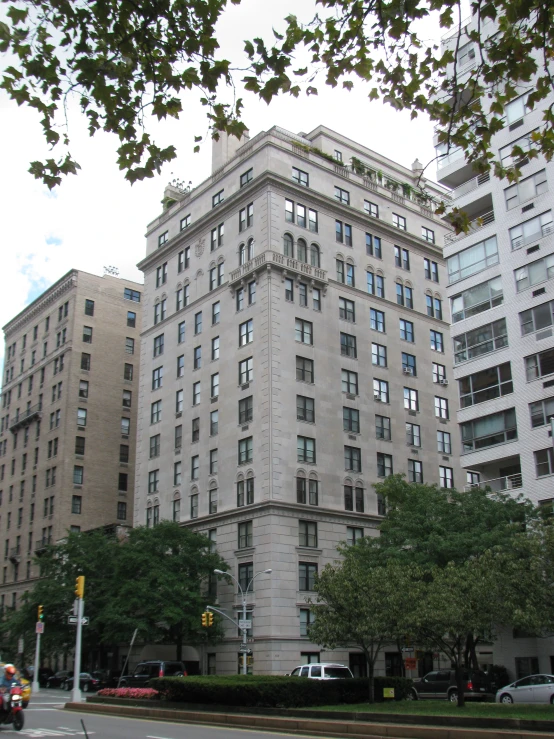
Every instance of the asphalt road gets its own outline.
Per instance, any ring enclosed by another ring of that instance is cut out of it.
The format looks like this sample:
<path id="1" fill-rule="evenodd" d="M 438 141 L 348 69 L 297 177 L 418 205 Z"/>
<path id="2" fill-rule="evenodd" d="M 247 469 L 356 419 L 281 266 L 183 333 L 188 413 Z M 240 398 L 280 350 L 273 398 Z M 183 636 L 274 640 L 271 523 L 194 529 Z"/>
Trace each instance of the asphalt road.
<path id="1" fill-rule="evenodd" d="M 253 731 L 157 721 L 77 713 L 63 710 L 64 703 L 71 700 L 71 693 L 53 689 L 41 690 L 39 694 L 33 695 L 29 704 L 25 711 L 25 725 L 21 732 L 16 732 L 9 726 L 0 726 L 0 739 L 4 737 L 31 737 L 37 739 L 44 737 L 86 737 L 81 721 L 83 720 L 87 735 L 93 739 L 253 739 Z M 281 739 L 286 734 L 266 733 L 255 730 L 256 735 L 268 739 Z"/>

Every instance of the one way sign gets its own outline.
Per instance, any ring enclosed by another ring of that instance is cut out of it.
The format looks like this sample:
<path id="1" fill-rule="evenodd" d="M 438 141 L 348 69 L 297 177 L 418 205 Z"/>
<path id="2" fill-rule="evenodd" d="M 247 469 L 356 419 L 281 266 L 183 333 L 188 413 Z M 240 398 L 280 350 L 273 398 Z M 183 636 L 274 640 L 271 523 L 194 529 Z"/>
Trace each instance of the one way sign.
<path id="1" fill-rule="evenodd" d="M 77 625 L 78 621 L 78 617 L 76 616 L 69 616 L 68 619 L 68 624 L 73 625 Z M 89 618 L 87 617 L 82 617 L 81 622 L 83 626 L 89 625 Z"/>

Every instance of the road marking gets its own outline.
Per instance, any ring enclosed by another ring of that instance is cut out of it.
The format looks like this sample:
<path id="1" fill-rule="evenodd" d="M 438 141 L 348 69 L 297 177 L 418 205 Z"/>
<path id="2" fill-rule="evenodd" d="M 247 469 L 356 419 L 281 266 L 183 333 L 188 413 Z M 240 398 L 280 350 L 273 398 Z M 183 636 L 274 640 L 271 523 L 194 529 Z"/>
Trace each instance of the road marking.
<path id="1" fill-rule="evenodd" d="M 147 735 L 147 738 L 145 739 L 170 739 L 172 738 L 156 736 L 151 735 Z"/>

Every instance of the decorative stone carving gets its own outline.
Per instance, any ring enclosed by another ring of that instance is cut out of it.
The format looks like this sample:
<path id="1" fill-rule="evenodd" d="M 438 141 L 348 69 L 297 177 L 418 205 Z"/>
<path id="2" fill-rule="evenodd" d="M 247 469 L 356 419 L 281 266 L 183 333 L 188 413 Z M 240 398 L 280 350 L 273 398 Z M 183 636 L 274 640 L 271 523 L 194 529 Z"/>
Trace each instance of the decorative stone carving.
<path id="1" fill-rule="evenodd" d="M 197 257 L 201 257 L 204 251 L 205 245 L 205 237 L 201 237 L 198 242 L 195 246 L 195 256 Z"/>

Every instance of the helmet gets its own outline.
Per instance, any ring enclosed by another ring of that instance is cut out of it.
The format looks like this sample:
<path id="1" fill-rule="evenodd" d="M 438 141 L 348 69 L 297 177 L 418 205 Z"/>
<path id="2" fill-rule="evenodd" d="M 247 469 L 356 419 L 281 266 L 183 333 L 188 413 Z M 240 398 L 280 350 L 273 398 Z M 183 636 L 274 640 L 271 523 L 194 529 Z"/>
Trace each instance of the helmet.
<path id="1" fill-rule="evenodd" d="M 16 669 L 14 665 L 12 664 L 6 664 L 4 670 L 5 668 L 5 674 L 8 676 L 12 676 L 16 673 Z"/>

